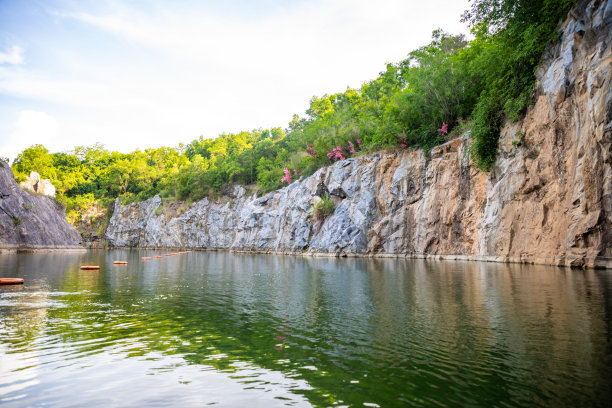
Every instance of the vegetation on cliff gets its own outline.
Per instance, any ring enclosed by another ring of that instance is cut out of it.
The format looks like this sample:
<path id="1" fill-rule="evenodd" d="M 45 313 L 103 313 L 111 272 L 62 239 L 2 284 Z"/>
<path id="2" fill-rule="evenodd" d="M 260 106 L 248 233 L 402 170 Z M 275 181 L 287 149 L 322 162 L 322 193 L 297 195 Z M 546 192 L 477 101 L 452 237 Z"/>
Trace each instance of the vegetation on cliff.
<path id="1" fill-rule="evenodd" d="M 13 169 L 18 179 L 33 170 L 56 185 L 59 200 L 66 205 L 69 220 L 75 224 L 85 221 L 92 207 L 107 207 L 116 196 L 130 200 L 141 200 L 159 194 L 166 198 L 195 199 L 221 192 L 224 186 L 232 183 L 257 184 L 260 192 L 271 191 L 334 161 L 362 153 L 401 147 L 418 147 L 427 150 L 461 131 L 471 122 L 472 155 L 475 165 L 487 171 L 495 160 L 500 127 L 504 119 L 518 119 L 532 101 L 535 71 L 545 48 L 554 38 L 559 21 L 565 17 L 574 0 L 475 0 L 462 17 L 472 28 L 473 40 L 436 30 L 430 43 L 409 53 L 408 58 L 397 63 L 389 63 L 377 78 L 365 83 L 358 89 L 348 89 L 344 92 L 312 97 L 305 118 L 295 115 L 286 128 L 259 129 L 232 134 L 222 134 L 214 139 L 200 138 L 188 144 L 127 153 L 111 152 L 99 144 L 87 147 L 79 146 L 68 152 L 51 154 L 44 146 L 35 145 L 23 151 L 14 161 Z"/>

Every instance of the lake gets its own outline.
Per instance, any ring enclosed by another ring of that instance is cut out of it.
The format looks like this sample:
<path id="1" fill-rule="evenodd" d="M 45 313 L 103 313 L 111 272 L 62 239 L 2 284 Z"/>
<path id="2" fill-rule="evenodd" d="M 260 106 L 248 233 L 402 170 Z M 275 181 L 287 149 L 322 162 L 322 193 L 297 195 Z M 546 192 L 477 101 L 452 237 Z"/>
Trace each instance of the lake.
<path id="1" fill-rule="evenodd" d="M 158 251 L 88 251 L 0 255 L 0 277 L 24 277 L 25 285 L 0 287 L 0 403 L 1 407 L 46 406 L 78 407 L 121 406 L 319 407 L 324 406 L 372 407 L 439 406 L 511 407 L 518 406 L 610 406 L 612 402 L 612 271 L 566 269 L 550 267 L 469 262 L 386 259 L 320 258 L 196 252 L 144 261 L 139 258 L 169 253 Z M 80 271 L 79 265 L 101 265 L 100 271 Z M 127 260 L 129 265 L 113 265 L 114 260 Z"/>

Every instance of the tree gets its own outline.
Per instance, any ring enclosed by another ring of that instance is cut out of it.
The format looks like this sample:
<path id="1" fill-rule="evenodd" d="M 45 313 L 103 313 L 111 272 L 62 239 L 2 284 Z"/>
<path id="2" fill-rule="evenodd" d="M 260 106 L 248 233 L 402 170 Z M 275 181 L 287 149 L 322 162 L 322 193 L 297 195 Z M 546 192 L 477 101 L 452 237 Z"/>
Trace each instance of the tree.
<path id="1" fill-rule="evenodd" d="M 12 167 L 14 171 L 21 174 L 28 175 L 32 170 L 40 174 L 41 178 L 47 178 L 54 180 L 57 174 L 53 161 L 53 157 L 49 153 L 47 148 L 40 144 L 35 144 L 26 149 L 16 157 Z"/>

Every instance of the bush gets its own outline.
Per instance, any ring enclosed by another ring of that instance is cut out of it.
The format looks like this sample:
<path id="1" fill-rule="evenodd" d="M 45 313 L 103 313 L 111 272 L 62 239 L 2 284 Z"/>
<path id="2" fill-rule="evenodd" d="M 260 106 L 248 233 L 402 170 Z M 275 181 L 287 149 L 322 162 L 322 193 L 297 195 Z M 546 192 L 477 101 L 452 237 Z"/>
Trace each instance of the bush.
<path id="1" fill-rule="evenodd" d="M 504 119 L 515 121 L 521 118 L 532 101 L 535 81 L 535 72 L 545 49 L 557 35 L 559 22 L 566 17 L 570 7 L 574 4 L 575 0 L 474 0 L 471 9 L 464 13 L 462 20 L 469 22 L 476 36 L 470 47 L 479 50 L 472 62 L 472 69 L 486 86 L 479 99 L 473 113 L 473 125 L 471 136 L 474 141 L 472 156 L 477 166 L 485 171 L 490 169 L 495 160 L 500 129 Z"/>
<path id="2" fill-rule="evenodd" d="M 471 147 L 471 153 L 472 159 L 477 167 L 487 172 L 494 164 L 497 151 L 497 147 L 500 129 L 502 124 L 503 106 L 495 97 L 489 96 L 482 96 L 474 111 L 472 128 L 470 133 L 473 140 Z"/>
<path id="3" fill-rule="evenodd" d="M 315 204 L 313 215 L 316 221 L 322 221 L 334 212 L 335 206 L 329 195 L 326 195 L 321 198 L 321 200 Z"/>

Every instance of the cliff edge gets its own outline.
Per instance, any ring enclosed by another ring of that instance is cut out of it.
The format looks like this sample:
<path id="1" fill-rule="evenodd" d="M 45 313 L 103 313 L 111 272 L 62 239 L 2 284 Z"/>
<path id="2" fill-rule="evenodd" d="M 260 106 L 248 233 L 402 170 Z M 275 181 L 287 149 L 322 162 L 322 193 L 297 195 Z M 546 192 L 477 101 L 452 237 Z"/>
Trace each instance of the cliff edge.
<path id="1" fill-rule="evenodd" d="M 20 188 L 14 179 L 12 171 L 7 163 L 0 162 L 0 249 L 35 249 L 58 248 L 82 248 L 82 240 L 80 234 L 66 220 L 64 207 L 54 199 L 41 194 L 29 193 Z"/>
<path id="2" fill-rule="evenodd" d="M 502 130 L 497 161 L 490 173 L 483 173 L 470 164 L 468 135 L 437 147 L 426 157 L 421 150 L 363 156 L 338 162 L 286 187 L 260 198 L 244 196 L 244 189 L 237 187 L 231 201 L 224 203 L 204 199 L 194 204 L 183 215 L 168 219 L 157 211 L 162 201 L 157 196 L 144 202 L 123 206 L 117 201 L 106 235 L 111 246 L 146 247 L 182 247 L 267 252 L 343 255 L 445 257 L 588 267 L 612 268 L 612 19 L 612 0 L 577 3 L 562 26 L 562 37 L 544 58 L 537 75 L 537 98 L 524 119 L 516 123 L 508 123 Z M 327 192 L 335 202 L 334 212 L 322 221 L 313 217 L 313 205 Z"/>

